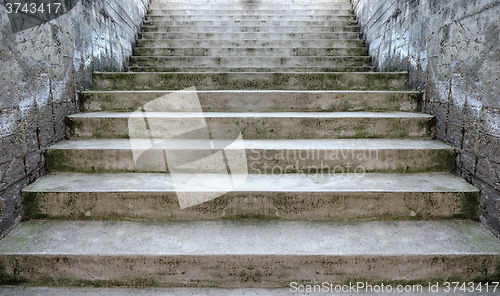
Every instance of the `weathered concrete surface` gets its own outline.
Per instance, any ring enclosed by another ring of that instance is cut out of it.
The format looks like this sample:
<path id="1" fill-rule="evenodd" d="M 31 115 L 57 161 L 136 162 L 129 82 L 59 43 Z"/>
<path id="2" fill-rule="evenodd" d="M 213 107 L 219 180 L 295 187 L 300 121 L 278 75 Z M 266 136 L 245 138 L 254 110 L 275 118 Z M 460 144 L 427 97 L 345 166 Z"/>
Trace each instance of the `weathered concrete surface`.
<path id="1" fill-rule="evenodd" d="M 250 15 L 278 15 L 282 17 L 293 16 L 291 17 L 300 16 L 312 17 L 321 16 L 342 16 L 346 15 L 349 16 L 353 14 L 353 10 L 335 9 L 304 9 L 300 8 L 294 9 L 290 9 L 290 7 L 282 7 L 278 9 L 253 9 L 243 8 L 243 3 L 239 3 L 236 7 L 226 6 L 225 9 L 204 8 L 192 7 L 189 9 L 167 9 L 163 9 L 160 7 L 152 7 L 155 9 L 150 9 L 149 14 L 150 16 L 155 15 L 171 15 L 194 16 L 209 16 L 213 15 L 218 16 L 237 16 L 235 17 Z"/>
<path id="2" fill-rule="evenodd" d="M 210 192 L 223 192 L 227 182 L 226 175 L 205 174 L 177 176 L 178 183 L 175 187 L 171 175 L 141 173 L 119 174 L 94 174 L 60 173 L 43 177 L 23 190 L 23 213 L 25 219 L 60 219 L 184 221 L 230 219 L 258 219 L 324 221 L 437 219 L 467 218 L 477 219 L 478 205 L 478 190 L 458 177 L 447 174 L 355 174 L 320 175 L 315 174 L 249 175 L 236 190 L 207 203 L 186 209 L 180 209 L 176 191 L 189 192 L 195 195 Z"/>
<path id="3" fill-rule="evenodd" d="M 500 13 L 500 2 L 496 0 L 473 1 L 463 0 L 441 1 L 415 1 L 353 0 L 354 8 L 370 49 L 370 54 L 380 70 L 409 70 L 411 87 L 425 90 L 423 111 L 434 113 L 437 119 L 437 137 L 452 144 L 459 152 L 456 161 L 456 172 L 473 183 L 481 189 L 481 215 L 483 222 L 498 234 L 500 230 L 500 104 L 499 96 L 500 88 L 500 25 L 497 18 Z"/>
<path id="4" fill-rule="evenodd" d="M 146 11 L 147 0 L 107 1 L 81 1 L 68 13 L 40 26 L 13 33 L 5 6 L 0 5 L 0 77 L 0 217 L 0 237 L 19 221 L 21 209 L 20 189 L 45 172 L 45 160 L 43 154 L 47 146 L 65 137 L 65 115 L 78 110 L 77 90 L 91 87 L 91 74 L 93 70 L 121 70 L 132 52 L 132 47 Z"/>
<path id="5" fill-rule="evenodd" d="M 128 67 L 128 71 L 133 72 L 174 72 L 183 73 L 187 72 L 210 73 L 227 73 L 242 72 L 249 73 L 262 72 L 273 73 L 277 72 L 284 73 L 311 72 L 329 72 L 333 73 L 338 72 L 373 72 L 373 67 L 367 64 L 368 65 L 346 66 L 329 65 L 325 66 L 285 66 L 273 67 L 261 66 L 263 67 L 255 66 L 233 67 L 223 67 L 196 65 L 192 66 L 164 66 L 160 65 L 156 66 L 142 66 L 135 65 Z"/>
<path id="6" fill-rule="evenodd" d="M 190 31 L 189 26 L 195 27 L 203 27 L 209 29 L 212 27 L 227 26 L 231 25 L 237 29 L 242 26 L 251 26 L 249 27 L 262 26 L 264 23 L 264 28 L 269 27 L 280 27 L 287 31 L 290 27 L 302 27 L 302 30 L 307 30 L 307 27 L 328 27 L 334 31 L 344 31 L 351 32 L 354 30 L 359 31 L 356 20 L 331 20 L 327 21 L 313 20 L 274 20 L 270 21 L 254 19 L 252 20 L 241 20 L 235 19 L 226 21 L 222 20 L 164 20 L 152 18 L 146 20 L 142 30 L 145 32 L 154 31 L 158 29 L 163 30 L 174 30 Z M 230 31 L 235 29 L 228 28 L 229 32 Z"/>
<path id="7" fill-rule="evenodd" d="M 165 48 L 137 47 L 133 50 L 135 55 L 152 56 L 212 56 L 218 55 L 229 56 L 238 56 L 242 54 L 249 56 L 330 56 L 360 56 L 367 55 L 367 47 L 336 48 L 295 48 L 291 47 L 273 48 L 208 48 Z M 143 27 L 143 31 L 149 28 Z M 165 26 L 170 26 L 172 25 L 165 24 Z M 187 28 L 183 26 L 179 28 Z"/>
<path id="8" fill-rule="evenodd" d="M 335 112 L 358 111 L 415 111 L 419 110 L 420 92 L 403 91 L 267 91 L 182 91 L 174 93 L 181 94 L 194 94 L 199 98 L 200 106 L 195 108 L 185 104 L 181 104 L 176 100 L 167 100 L 163 103 L 164 109 L 156 111 L 181 111 L 186 112 L 197 111 L 201 107 L 204 112 L 266 112 L 272 110 L 276 112 Z M 83 110 L 87 112 L 98 111 L 133 111 L 156 99 L 172 93 L 168 91 L 88 91 L 79 93 Z"/>
<path id="9" fill-rule="evenodd" d="M 182 40 L 173 39 L 169 40 L 165 39 L 161 40 L 139 39 L 136 44 L 141 47 L 178 48 L 186 48 L 201 47 L 208 48 L 229 47 L 264 48 L 290 47 L 299 48 L 324 48 L 328 47 L 337 48 L 341 48 L 360 47 L 364 46 L 364 41 L 360 39 L 348 40 L 324 39 L 280 40 L 282 39 L 266 40 L 254 40 L 250 39 L 224 40 L 220 41 L 216 40 L 190 39 Z"/>
<path id="10" fill-rule="evenodd" d="M 328 12 L 314 15 L 308 15 L 304 14 L 298 15 L 289 14 L 289 15 L 274 14 L 268 11 L 268 13 L 252 14 L 246 14 L 240 13 L 235 15 L 233 14 L 195 14 L 191 15 L 182 13 L 174 14 L 169 14 L 168 11 L 156 11 L 156 13 L 148 15 L 148 19 L 155 20 L 226 20 L 224 21 L 233 20 L 257 20 L 262 19 L 266 21 L 285 19 L 290 21 L 303 20 L 321 21 L 344 20 L 355 20 L 356 18 L 353 14 L 339 15 L 328 14 Z"/>
<path id="11" fill-rule="evenodd" d="M 244 149 L 234 145 L 230 146 L 235 140 L 210 140 L 176 139 L 165 140 L 135 139 L 132 144 L 130 139 L 91 139 L 87 140 L 71 140 L 58 142 L 47 149 L 49 168 L 54 171 L 95 173 L 114 172 L 169 172 L 164 156 L 164 152 L 180 163 L 188 163 L 211 155 L 214 150 L 224 150 L 227 158 L 239 163 L 242 157 L 246 157 L 248 168 L 240 168 L 251 174 L 316 173 L 328 174 L 335 173 L 396 172 L 400 173 L 437 172 L 449 171 L 453 168 L 454 150 L 450 146 L 437 141 L 427 140 L 389 139 L 326 139 L 304 140 L 244 140 Z M 203 165 L 204 172 L 219 172 L 218 162 Z M 184 173 L 199 173 L 202 168 L 188 168 Z M 132 146 L 143 153 L 135 161 Z"/>
<path id="12" fill-rule="evenodd" d="M 446 222 L 278 222 L 274 221 L 182 222 L 68 222 L 31 221 L 20 224 L 0 244 L 0 272 L 2 283 L 23 283 L 31 285 L 70 285 L 129 286 L 244 287 L 276 288 L 289 286 L 291 281 L 308 284 L 326 281 L 341 283 L 360 280 L 371 282 L 428 284 L 430 278 L 436 281 L 452 280 L 466 281 L 497 280 L 500 274 L 500 245 L 497 238 L 477 222 L 464 221 Z"/>
<path id="13" fill-rule="evenodd" d="M 178 136 L 178 130 L 185 130 L 190 126 L 196 126 L 200 122 L 206 122 L 212 139 L 227 139 L 232 137 L 237 138 L 241 132 L 242 139 L 311 139 L 358 138 L 416 139 L 427 138 L 431 135 L 432 125 L 432 116 L 420 113 L 396 112 L 276 112 L 251 113 L 247 112 L 236 113 L 208 112 L 148 112 L 140 113 L 118 112 L 98 112 L 69 115 L 68 126 L 72 138 L 129 138 L 131 134 L 130 128 L 134 126 L 139 127 L 148 122 L 149 129 L 140 131 L 132 131 L 133 138 L 148 138 L 151 132 L 158 138 L 168 139 Z M 183 135 L 183 139 L 202 139 L 208 134 L 205 128 Z"/>
<path id="14" fill-rule="evenodd" d="M 284 24 L 287 25 L 278 25 L 272 26 L 270 25 L 260 26 L 255 21 L 252 26 L 251 21 L 244 24 L 239 23 L 233 26 L 227 27 L 222 31 L 228 33 L 247 32 L 251 32 L 255 33 L 260 32 L 265 32 L 272 33 L 277 32 L 290 34 L 295 32 L 308 33 L 313 33 L 352 32 L 358 32 L 355 38 L 360 38 L 359 27 L 354 25 L 334 26 L 319 23 L 315 26 L 312 24 L 305 22 L 299 23 L 299 25 L 289 26 L 290 22 Z M 204 28 L 203 33 L 211 33 L 222 32 L 221 27 L 224 23 L 218 22 L 219 26 L 214 25 L 214 22 L 192 23 L 198 26 L 188 26 L 189 22 L 182 25 L 176 25 L 176 23 L 171 21 L 172 22 L 157 22 L 154 26 L 150 23 L 142 28 L 142 32 L 148 33 L 153 32 L 165 32 L 188 33 L 193 33 L 200 32 L 199 27 L 201 26 Z"/>
<path id="15" fill-rule="evenodd" d="M 265 10 L 277 11 L 285 9 L 294 10 L 297 15 L 297 10 L 302 11 L 307 15 L 311 15 L 306 10 L 316 10 L 327 11 L 331 10 L 338 11 L 339 14 L 353 14 L 352 6 L 348 0 L 346 0 L 341 3 L 332 1 L 328 2 L 304 2 L 286 6 L 288 3 L 278 1 L 270 2 L 245 1 L 217 3 L 209 2 L 201 2 L 197 3 L 191 2 L 167 2 L 151 1 L 150 10 L 167 9 L 171 9 L 176 11 L 183 10 L 193 10 L 194 5 L 201 10 L 220 11 L 227 14 L 227 10 L 233 10 L 233 12 L 241 13 L 241 8 L 246 8 L 247 13 Z"/>
<path id="16" fill-rule="evenodd" d="M 408 90 L 408 76 L 407 72 L 395 73 L 358 73 L 354 72 L 348 73 L 222 73 L 163 73 L 129 72 L 116 73 L 102 72 L 93 72 L 94 90 L 179 90 L 194 87 L 200 90 L 372 90 Z"/>
<path id="17" fill-rule="evenodd" d="M 231 40 L 243 40 L 247 39 L 254 40 L 288 40 L 319 39 L 344 40 L 361 39 L 362 34 L 358 32 L 302 32 L 300 31 L 295 33 L 283 32 L 227 32 L 220 32 L 144 32 L 140 34 L 141 38 L 146 39 L 154 39 L 159 41 L 163 40 L 178 39 L 190 39 L 194 40 L 199 39 L 207 39 L 228 41 Z"/>

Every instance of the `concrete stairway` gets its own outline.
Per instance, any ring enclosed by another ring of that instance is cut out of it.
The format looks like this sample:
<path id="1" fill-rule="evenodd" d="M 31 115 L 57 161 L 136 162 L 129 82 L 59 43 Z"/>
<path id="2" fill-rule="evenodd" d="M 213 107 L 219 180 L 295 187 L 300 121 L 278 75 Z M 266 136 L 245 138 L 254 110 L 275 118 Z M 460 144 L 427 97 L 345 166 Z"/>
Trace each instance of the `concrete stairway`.
<path id="1" fill-rule="evenodd" d="M 429 285 L 429 281 L 494 281 L 500 279 L 500 241 L 478 222 L 478 190 L 452 174 L 455 153 L 452 147 L 432 139 L 434 117 L 419 113 L 420 93 L 408 89 L 408 73 L 375 73 L 348 0 L 317 1 L 295 0 L 252 1 L 232 0 L 154 0 L 127 72 L 117 73 L 94 72 L 94 90 L 81 92 L 82 113 L 68 116 L 68 139 L 49 147 L 46 158 L 51 172 L 23 190 L 23 210 L 25 221 L 0 242 L 0 283 L 10 285 L 47 286 L 257 288 L 258 295 L 288 295 L 287 291 L 267 289 L 288 287 L 291 282 L 306 284 L 330 282 L 337 284 L 361 281 L 372 283 Z M 209 173 L 212 164 L 180 169 L 165 163 L 164 156 L 173 155 L 185 161 L 208 157 L 216 152 L 224 154 L 224 171 Z M 184 208 L 179 203 L 184 192 L 195 196 L 222 196 Z M 228 191 L 228 170 L 234 180 L 244 180 Z M 151 104 L 176 92 L 177 100 Z M 244 159 L 244 165 L 234 169 L 230 161 Z M 186 103 L 193 95 L 200 105 Z M 241 134 L 243 146 L 234 145 Z M 133 151 L 142 151 L 138 159 Z"/>

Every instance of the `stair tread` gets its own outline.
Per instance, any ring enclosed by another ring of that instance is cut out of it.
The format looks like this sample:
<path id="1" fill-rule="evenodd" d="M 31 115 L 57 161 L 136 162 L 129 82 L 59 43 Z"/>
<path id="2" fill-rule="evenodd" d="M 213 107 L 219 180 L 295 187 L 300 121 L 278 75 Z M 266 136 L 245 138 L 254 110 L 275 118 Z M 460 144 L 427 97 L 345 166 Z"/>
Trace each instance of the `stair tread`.
<path id="1" fill-rule="evenodd" d="M 385 149 L 389 150 L 394 149 L 417 150 L 426 149 L 453 150 L 453 147 L 439 141 L 431 140 L 391 139 L 322 139 L 306 140 L 302 139 L 278 140 L 244 140 L 245 149 L 249 150 L 254 149 L 285 149 L 289 150 L 308 149 L 328 150 L 343 149 L 358 150 Z M 87 149 L 96 149 L 131 150 L 130 139 L 88 139 L 84 140 L 64 140 L 53 145 L 48 148 L 49 150 L 60 149 L 74 149 L 78 150 Z M 158 149 L 186 149 L 186 146 L 193 150 L 200 149 L 205 150 L 207 140 L 177 139 L 170 139 L 168 140 L 156 140 L 159 142 L 154 146 Z M 215 149 L 219 148 L 227 150 L 233 149 L 242 150 L 238 147 L 229 146 L 234 140 L 210 140 L 213 144 Z M 134 147 L 138 148 L 143 144 L 146 150 L 151 148 L 151 139 L 134 139 Z"/>
<path id="2" fill-rule="evenodd" d="M 333 192 L 338 193 L 391 192 L 478 192 L 478 189 L 456 176 L 444 173 L 402 174 L 387 174 L 370 173 L 362 175 L 351 174 L 315 175 L 294 174 L 274 175 L 248 175 L 245 181 L 234 191 L 243 192 Z M 174 192 L 179 190 L 196 192 L 219 191 L 227 180 L 227 175 L 207 174 L 193 174 L 177 175 L 178 180 L 184 180 L 182 187 L 174 187 L 170 174 L 160 173 L 121 173 L 99 174 L 64 173 L 54 173 L 41 178 L 24 189 L 23 192 L 134 192 Z"/>
<path id="3" fill-rule="evenodd" d="M 374 256 L 387 257 L 422 255 L 488 255 L 500 256 L 500 245 L 497 238 L 478 222 L 468 221 L 442 221 L 328 222 L 230 221 L 165 222 L 79 221 L 42 221 L 23 222 L 5 238 L 0 246 L 0 256 L 16 254 L 48 256 L 52 255 L 145 256 L 242 256 L 246 255 L 265 256 L 273 255 L 300 256 Z"/>
<path id="4" fill-rule="evenodd" d="M 146 115 L 150 118 L 189 118 L 196 117 L 205 118 L 210 117 L 214 118 L 231 117 L 245 118 L 249 117 L 262 118 L 280 118 L 284 117 L 289 118 L 330 118 L 334 119 L 349 118 L 419 118 L 430 119 L 434 116 L 422 113 L 400 112 L 153 112 L 147 111 L 144 115 L 141 111 L 140 117 Z M 91 112 L 87 113 L 80 113 L 67 116 L 70 118 L 122 118 L 135 117 L 138 115 L 133 112 Z"/>

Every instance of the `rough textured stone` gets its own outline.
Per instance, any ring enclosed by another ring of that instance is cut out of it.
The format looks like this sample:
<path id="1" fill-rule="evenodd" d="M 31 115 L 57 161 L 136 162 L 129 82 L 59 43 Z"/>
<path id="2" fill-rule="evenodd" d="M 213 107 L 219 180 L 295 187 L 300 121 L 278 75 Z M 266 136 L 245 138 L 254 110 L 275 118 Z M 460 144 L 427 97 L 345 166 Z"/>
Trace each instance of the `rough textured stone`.
<path id="1" fill-rule="evenodd" d="M 413 1 L 353 0 L 353 5 L 375 64 L 380 70 L 409 71 L 411 87 L 423 90 L 424 94 L 423 111 L 431 113 L 437 118 L 436 137 L 451 144 L 459 151 L 456 172 L 472 182 L 477 186 L 484 189 L 481 196 L 483 206 L 481 212 L 483 222 L 498 234 L 500 230 L 500 190 L 498 173 L 500 153 L 499 145 L 500 121 L 499 105 L 500 53 L 500 25 L 497 18 L 500 13 L 500 2 L 496 0 L 472 1 L 463 0 L 441 1 Z"/>
<path id="2" fill-rule="evenodd" d="M 2 236 L 20 220 L 20 189 L 43 173 L 45 165 L 43 154 L 46 147 L 65 136 L 64 119 L 68 113 L 79 111 L 77 95 L 79 89 L 91 87 L 92 71 L 97 70 L 122 70 L 132 52 L 132 48 L 146 11 L 149 0 L 81 1 L 68 13 L 41 25 L 14 33 L 5 6 L 0 7 L 0 97 L 0 189 L 1 193 L 0 236 Z"/>

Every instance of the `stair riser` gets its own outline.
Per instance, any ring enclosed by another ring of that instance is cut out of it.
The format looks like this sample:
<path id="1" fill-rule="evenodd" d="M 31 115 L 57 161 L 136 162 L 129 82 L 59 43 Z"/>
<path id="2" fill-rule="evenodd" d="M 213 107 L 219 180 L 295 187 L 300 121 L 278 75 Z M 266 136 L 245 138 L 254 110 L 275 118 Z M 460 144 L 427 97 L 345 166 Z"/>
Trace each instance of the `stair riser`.
<path id="1" fill-rule="evenodd" d="M 290 282 L 297 282 L 301 284 L 316 284 L 320 282 L 334 282 L 334 284 L 346 284 L 358 282 L 360 278 L 370 283 L 398 284 L 417 283 L 428 285 L 430 278 L 434 281 L 493 281 L 498 280 L 500 261 L 500 257 L 493 255 L 369 255 L 358 256 L 318 255 L 212 255 L 208 256 L 194 255 L 153 255 L 149 256 L 133 255 L 94 256 L 90 255 L 4 255 L 0 257 L 1 274 L 7 275 L 0 281 L 11 283 L 16 281 L 25 285 L 52 286 L 104 286 L 207 287 L 290 287 Z M 401 278 L 403 273 L 405 280 L 393 280 Z"/>
<path id="2" fill-rule="evenodd" d="M 414 92 L 335 92 L 232 92 L 196 92 L 202 111 L 209 112 L 316 112 L 320 111 L 331 112 L 362 111 L 418 111 L 421 94 Z M 102 93 L 84 92 L 79 94 L 83 111 L 91 112 L 96 111 L 125 111 L 132 112 L 152 101 L 170 93 L 168 92 L 106 92 Z M 181 111 L 188 112 L 197 110 L 166 100 L 165 109 L 156 111 Z"/>
<path id="3" fill-rule="evenodd" d="M 242 19 L 244 20 L 234 19 L 225 21 L 219 20 L 208 20 L 204 21 L 188 20 L 183 21 L 169 20 L 157 20 L 153 18 L 145 21 L 145 28 L 163 28 L 167 29 L 171 27 L 176 27 L 190 29 L 198 29 L 210 27 L 216 27 L 225 26 L 229 30 L 233 27 L 238 27 L 249 26 L 269 28 L 284 27 L 298 27 L 306 31 L 310 27 L 329 27 L 339 32 L 355 27 L 358 31 L 359 27 L 356 21 L 349 20 L 327 21 L 315 21 L 307 20 L 299 21 L 275 20 Z"/>
<path id="4" fill-rule="evenodd" d="M 342 40 L 361 39 L 363 34 L 354 32 L 340 33 L 304 33 L 300 32 L 288 33 L 260 33 L 244 32 L 230 33 L 226 32 L 216 33 L 158 33 L 146 32 L 139 35 L 143 39 L 154 39 L 159 41 L 163 40 L 180 39 L 192 39 L 215 40 L 284 40 L 282 41 L 291 40 L 316 39 L 327 39 Z"/>
<path id="5" fill-rule="evenodd" d="M 168 25 L 162 26 L 158 25 L 154 26 L 145 26 L 142 28 L 143 34 L 148 33 L 168 32 L 173 33 L 279 33 L 283 34 L 296 33 L 331 33 L 336 32 L 343 33 L 354 33 L 359 32 L 359 27 L 355 26 L 346 26 L 338 27 L 326 26 L 318 27 L 306 26 L 302 27 L 298 26 L 268 26 L 270 25 L 253 26 L 234 24 L 228 24 L 227 25 L 211 26 L 172 26 Z M 361 37 L 360 33 L 357 35 Z"/>
<path id="6" fill-rule="evenodd" d="M 294 40 L 282 40 L 278 39 L 274 40 L 221 40 L 183 39 L 161 40 L 149 39 L 141 39 L 136 41 L 138 47 L 174 48 L 246 48 L 267 48 L 296 48 L 305 50 L 311 48 L 341 48 L 364 47 L 364 41 L 356 39 L 348 40 L 333 39 L 303 40 L 298 39 Z"/>
<path id="7" fill-rule="evenodd" d="M 134 55 L 139 56 L 207 56 L 205 57 L 222 56 L 230 57 L 239 56 L 244 56 L 251 57 L 258 56 L 279 57 L 288 56 L 290 57 L 299 56 L 367 56 L 367 49 L 363 47 L 343 48 L 325 48 L 311 49 L 289 48 L 139 48 L 134 48 Z"/>
<path id="8" fill-rule="evenodd" d="M 199 90 L 304 90 L 408 90 L 408 79 L 406 73 L 306 73 L 302 74 L 292 73 L 222 73 L 218 74 L 190 73 L 101 73 L 95 72 L 93 76 L 94 90 L 180 90 L 195 87 Z"/>
<path id="9" fill-rule="evenodd" d="M 268 57 L 152 57 L 133 56 L 131 59 L 131 66 L 171 67 L 181 67 L 185 66 L 194 67 L 239 67 L 243 68 L 250 67 L 336 67 L 363 66 L 371 66 L 370 57 L 292 57 L 288 58 Z"/>
<path id="10" fill-rule="evenodd" d="M 187 126 L 197 126 L 202 121 L 207 123 L 213 139 L 225 139 L 236 138 L 241 133 L 244 139 L 324 139 L 357 138 L 428 138 L 431 129 L 430 122 L 428 117 L 414 118 L 326 118 L 254 117 L 241 118 L 235 117 L 210 117 L 209 113 L 206 118 L 193 118 L 183 117 L 173 118 L 149 117 L 147 121 L 151 130 L 145 130 L 141 133 L 135 132 L 134 137 L 148 138 L 150 131 L 157 138 L 169 139 L 175 137 L 178 131 L 183 129 Z M 71 117 L 71 136 L 77 138 L 129 138 L 129 126 L 140 127 L 145 124 L 145 118 L 99 118 Z M 208 133 L 207 129 L 202 129 L 179 137 L 190 139 L 202 139 L 207 137 Z"/>
<path id="11" fill-rule="evenodd" d="M 242 8 L 234 9 L 223 9 L 219 10 L 207 9 L 192 9 L 150 9 L 148 13 L 149 16 L 160 15 L 185 15 L 189 16 L 196 15 L 229 15 L 233 16 L 246 15 L 268 15 L 291 16 L 310 16 L 323 15 L 327 16 L 332 15 L 334 16 L 339 15 L 343 15 L 354 16 L 354 13 L 352 9 L 347 10 L 337 9 L 265 9 Z"/>
<path id="12" fill-rule="evenodd" d="M 338 149 L 333 148 L 326 150 L 304 149 L 283 150 L 269 149 L 225 150 L 227 159 L 239 159 L 246 154 L 247 162 L 247 170 L 249 174 L 311 173 L 310 174 L 383 172 L 392 173 L 406 172 L 408 173 L 449 171 L 454 166 L 454 150 L 441 149 Z M 51 149 L 46 151 L 50 170 L 57 171 L 88 173 L 127 172 L 169 172 L 164 161 L 165 150 L 157 149 L 146 150 L 135 163 L 131 149 Z M 214 151 L 201 149 L 193 150 L 186 149 L 180 150 L 171 150 L 167 153 L 186 163 L 198 160 L 212 155 Z M 216 169 L 208 166 L 201 171 L 189 169 L 178 173 L 224 173 L 219 171 L 219 162 Z"/>
<path id="13" fill-rule="evenodd" d="M 478 193 L 442 192 L 386 192 L 342 193 L 320 192 L 273 192 L 271 187 L 269 192 L 229 192 L 214 200 L 186 209 L 180 209 L 176 192 L 77 192 L 43 193 L 23 192 L 23 213 L 25 219 L 64 219 L 166 221 L 178 221 L 244 219 L 258 219 L 308 221 L 350 221 L 436 219 L 477 218 L 478 206 Z"/>

